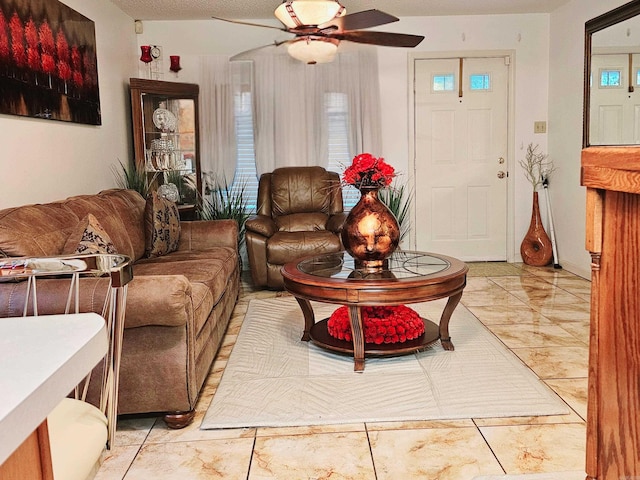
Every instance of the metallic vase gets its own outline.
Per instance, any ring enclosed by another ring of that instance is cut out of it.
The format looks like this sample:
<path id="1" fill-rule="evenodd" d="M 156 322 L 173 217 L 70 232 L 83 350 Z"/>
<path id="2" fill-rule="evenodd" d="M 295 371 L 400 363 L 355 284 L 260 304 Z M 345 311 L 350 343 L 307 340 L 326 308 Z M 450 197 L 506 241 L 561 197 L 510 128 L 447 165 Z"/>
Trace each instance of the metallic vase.
<path id="1" fill-rule="evenodd" d="M 359 201 L 351 210 L 344 224 L 341 236 L 344 248 L 356 260 L 356 268 L 362 268 L 372 270 L 383 268 L 384 262 L 398 247 L 400 235 L 399 225 L 394 215 L 378 197 L 378 187 L 360 187 L 361 197 Z"/>

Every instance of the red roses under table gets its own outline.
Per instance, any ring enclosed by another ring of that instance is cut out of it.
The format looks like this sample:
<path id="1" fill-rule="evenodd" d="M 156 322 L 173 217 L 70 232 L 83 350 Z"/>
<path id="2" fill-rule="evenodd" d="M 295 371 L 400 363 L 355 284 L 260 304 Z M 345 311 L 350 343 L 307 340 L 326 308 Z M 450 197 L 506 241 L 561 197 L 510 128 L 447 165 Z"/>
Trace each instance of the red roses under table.
<path id="1" fill-rule="evenodd" d="M 418 338 L 425 332 L 424 322 L 414 310 L 404 305 L 396 306 L 362 307 L 361 312 L 365 344 L 392 344 L 401 343 Z M 327 321 L 327 331 L 332 337 L 352 342 L 352 334 L 348 307 L 342 306 L 335 311 Z"/>
<path id="2" fill-rule="evenodd" d="M 376 271 L 356 268 L 354 260 L 345 252 L 307 257 L 287 264 L 281 269 L 286 290 L 294 295 L 304 315 L 305 325 L 302 341 L 312 341 L 325 349 L 354 355 L 354 371 L 364 371 L 365 356 L 402 355 L 422 350 L 439 340 L 445 350 L 454 350 L 448 330 L 449 319 L 459 302 L 466 283 L 467 265 L 457 259 L 438 254 L 400 250 L 393 253 L 385 262 L 384 267 Z M 429 301 L 448 298 L 438 324 L 423 318 L 405 304 Z M 316 323 L 311 301 L 343 305 L 329 318 Z"/>

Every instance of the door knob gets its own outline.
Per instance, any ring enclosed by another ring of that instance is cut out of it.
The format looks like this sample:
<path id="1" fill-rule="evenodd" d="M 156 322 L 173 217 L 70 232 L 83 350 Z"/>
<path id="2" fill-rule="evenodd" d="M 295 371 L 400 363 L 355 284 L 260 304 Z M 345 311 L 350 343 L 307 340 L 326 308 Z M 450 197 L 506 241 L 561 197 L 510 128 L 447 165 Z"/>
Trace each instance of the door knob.
<path id="1" fill-rule="evenodd" d="M 505 178 L 506 174 L 504 171 L 500 171 L 497 173 L 497 177 L 501 179 Z"/>
<path id="2" fill-rule="evenodd" d="M 503 157 L 499 157 L 498 162 L 499 164 L 503 164 L 505 163 L 505 159 Z"/>

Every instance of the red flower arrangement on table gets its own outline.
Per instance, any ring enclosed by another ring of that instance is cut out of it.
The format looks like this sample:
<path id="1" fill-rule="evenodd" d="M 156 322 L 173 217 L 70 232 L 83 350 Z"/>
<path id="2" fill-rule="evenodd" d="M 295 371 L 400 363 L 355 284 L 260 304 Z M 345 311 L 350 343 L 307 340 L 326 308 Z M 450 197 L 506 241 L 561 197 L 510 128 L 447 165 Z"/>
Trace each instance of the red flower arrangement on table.
<path id="1" fill-rule="evenodd" d="M 404 305 L 398 306 L 369 306 L 361 308 L 365 343 L 378 344 L 400 343 L 417 338 L 424 333 L 424 323 L 420 316 L 412 309 Z M 328 332 L 332 337 L 347 341 L 352 341 L 352 335 L 349 317 L 349 311 L 347 306 L 342 306 L 333 312 L 327 323 Z"/>
<path id="2" fill-rule="evenodd" d="M 368 153 L 363 153 L 354 157 L 351 165 L 343 172 L 343 181 L 347 184 L 352 185 L 359 189 L 362 187 L 374 187 L 383 188 L 390 185 L 395 175 L 394 168 L 385 162 L 383 158 L 377 158 Z"/>

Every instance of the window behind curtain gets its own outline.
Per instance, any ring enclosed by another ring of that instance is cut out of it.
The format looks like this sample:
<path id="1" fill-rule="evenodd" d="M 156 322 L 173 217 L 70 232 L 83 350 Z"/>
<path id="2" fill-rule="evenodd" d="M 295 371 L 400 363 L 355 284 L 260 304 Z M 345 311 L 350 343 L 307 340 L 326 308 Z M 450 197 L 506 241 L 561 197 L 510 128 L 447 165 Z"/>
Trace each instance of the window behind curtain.
<path id="1" fill-rule="evenodd" d="M 258 56 L 234 78 L 234 97 L 237 155 L 235 182 L 245 184 L 251 208 L 255 208 L 258 184 L 257 171 L 270 171 L 282 165 L 308 164 L 327 165 L 328 170 L 341 174 L 351 162 L 353 155 L 366 151 L 380 152 L 380 113 L 377 56 L 375 49 L 365 49 L 356 52 L 342 53 L 333 63 L 309 67 L 291 59 L 288 55 Z M 358 201 L 359 193 L 354 187 L 343 187 L 344 208 L 349 209 Z M 262 136 L 256 137 L 256 127 Z"/>
<path id="2" fill-rule="evenodd" d="M 350 165 L 352 158 L 350 151 L 349 140 L 349 123 L 348 95 L 344 93 L 326 93 L 324 105 L 326 122 L 328 122 L 328 170 L 336 172 L 341 176 L 346 167 Z M 358 192 L 355 188 L 348 186 L 343 186 L 343 199 L 344 207 L 347 211 L 357 203 L 359 196 Z"/>
<path id="3" fill-rule="evenodd" d="M 237 165 L 233 188 L 238 190 L 244 184 L 248 208 L 252 211 L 256 211 L 258 181 L 255 160 L 254 139 L 251 94 L 248 90 L 235 93 L 235 113 L 237 156 Z M 328 170 L 337 173 L 341 176 L 345 168 L 351 163 L 352 157 L 349 146 L 349 120 L 348 97 L 346 93 L 325 93 L 324 111 L 328 132 Z M 348 210 L 357 203 L 359 196 L 358 191 L 352 187 L 346 185 L 343 189 L 343 200 L 345 209 Z"/>
<path id="4" fill-rule="evenodd" d="M 257 208 L 256 202 L 257 198 L 258 181 L 256 169 L 254 143 L 253 120 L 251 95 L 251 91 L 238 91 L 234 96 L 234 101 L 237 153 L 237 163 L 233 188 L 238 189 L 245 185 L 245 197 L 249 211 L 255 212 Z"/>

